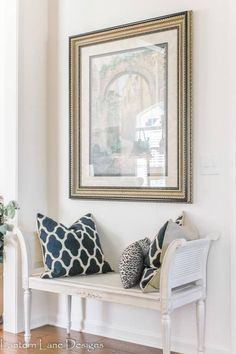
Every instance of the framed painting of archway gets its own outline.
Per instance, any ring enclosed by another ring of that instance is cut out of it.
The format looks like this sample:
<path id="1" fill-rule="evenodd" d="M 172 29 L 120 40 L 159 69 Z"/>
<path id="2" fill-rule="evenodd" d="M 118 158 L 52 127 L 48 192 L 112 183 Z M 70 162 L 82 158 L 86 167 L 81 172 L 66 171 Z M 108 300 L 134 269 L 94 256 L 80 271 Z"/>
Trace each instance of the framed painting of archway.
<path id="1" fill-rule="evenodd" d="M 69 37 L 70 95 L 70 198 L 77 198 L 127 200 L 192 202 L 192 114 L 191 99 L 192 77 L 192 46 L 191 33 L 192 13 L 189 11 L 180 13 Z"/>

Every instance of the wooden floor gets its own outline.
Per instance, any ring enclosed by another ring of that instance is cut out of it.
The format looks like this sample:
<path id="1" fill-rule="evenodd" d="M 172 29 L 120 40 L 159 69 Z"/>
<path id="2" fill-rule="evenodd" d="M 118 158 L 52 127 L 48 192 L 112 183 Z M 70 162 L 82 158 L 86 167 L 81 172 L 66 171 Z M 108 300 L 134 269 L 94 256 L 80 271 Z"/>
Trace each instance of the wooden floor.
<path id="1" fill-rule="evenodd" d="M 72 331 L 69 339 L 64 329 L 51 326 L 45 326 L 31 331 L 32 335 L 31 348 L 27 349 L 24 348 L 23 333 L 16 335 L 5 332 L 0 328 L 0 354 L 12 354 L 16 353 L 21 354 L 33 354 L 37 353 L 54 354 L 62 354 L 67 353 L 76 354 L 86 354 L 90 353 L 99 354 L 162 354 L 162 350 L 121 341 L 111 339 L 104 337 Z"/>

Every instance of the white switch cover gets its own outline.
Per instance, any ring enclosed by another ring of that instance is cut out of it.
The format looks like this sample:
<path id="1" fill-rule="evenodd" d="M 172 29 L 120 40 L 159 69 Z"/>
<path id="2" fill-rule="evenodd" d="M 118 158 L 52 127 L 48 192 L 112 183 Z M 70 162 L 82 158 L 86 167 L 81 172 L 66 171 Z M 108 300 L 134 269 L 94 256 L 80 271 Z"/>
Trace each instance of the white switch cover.
<path id="1" fill-rule="evenodd" d="M 215 155 L 206 155 L 201 158 L 201 162 L 200 171 L 201 175 L 218 175 L 220 174 L 219 161 L 218 157 Z"/>

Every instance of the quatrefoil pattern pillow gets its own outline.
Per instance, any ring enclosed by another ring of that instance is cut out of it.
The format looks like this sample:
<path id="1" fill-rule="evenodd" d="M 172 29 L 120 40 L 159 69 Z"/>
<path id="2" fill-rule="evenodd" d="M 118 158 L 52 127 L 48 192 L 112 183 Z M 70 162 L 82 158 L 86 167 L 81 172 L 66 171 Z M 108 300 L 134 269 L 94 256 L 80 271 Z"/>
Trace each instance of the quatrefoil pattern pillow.
<path id="1" fill-rule="evenodd" d="M 43 278 L 54 278 L 63 276 L 86 275 L 98 273 L 104 273 L 112 271 L 111 267 L 105 260 L 96 226 L 91 214 L 87 214 L 68 228 L 62 224 L 55 221 L 48 217 L 41 214 L 37 214 L 37 223 L 40 242 L 42 247 L 45 271 L 41 276 Z"/>

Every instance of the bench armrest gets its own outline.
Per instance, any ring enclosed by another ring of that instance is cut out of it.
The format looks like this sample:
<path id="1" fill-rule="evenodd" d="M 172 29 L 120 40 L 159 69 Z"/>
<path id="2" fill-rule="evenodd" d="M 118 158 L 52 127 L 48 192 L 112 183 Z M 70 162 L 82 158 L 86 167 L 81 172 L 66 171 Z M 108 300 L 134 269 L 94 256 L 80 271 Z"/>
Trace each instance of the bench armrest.
<path id="1" fill-rule="evenodd" d="M 29 277 L 31 274 L 32 265 L 31 252 L 29 244 L 26 237 L 22 233 L 19 228 L 15 226 L 13 230 L 13 234 L 14 232 L 17 236 L 20 246 L 21 251 L 22 269 L 22 285 L 25 289 L 29 287 Z"/>
<path id="2" fill-rule="evenodd" d="M 164 307 L 170 302 L 172 291 L 174 289 L 189 284 L 193 284 L 200 285 L 202 289 L 203 299 L 206 295 L 206 279 L 207 261 L 210 245 L 212 240 L 219 239 L 215 235 L 214 239 L 211 234 L 209 237 L 192 241 L 187 241 L 183 239 L 174 240 L 169 246 L 164 257 L 161 270 L 160 285 L 160 295 L 161 301 Z"/>

